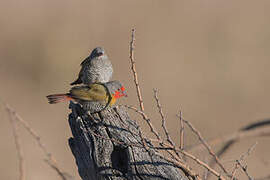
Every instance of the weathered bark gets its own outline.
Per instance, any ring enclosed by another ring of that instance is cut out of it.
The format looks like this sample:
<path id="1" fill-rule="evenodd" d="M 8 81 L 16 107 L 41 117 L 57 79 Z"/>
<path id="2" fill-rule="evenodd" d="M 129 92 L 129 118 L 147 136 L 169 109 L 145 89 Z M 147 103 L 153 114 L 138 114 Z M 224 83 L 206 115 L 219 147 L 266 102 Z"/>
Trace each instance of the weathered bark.
<path id="1" fill-rule="evenodd" d="M 139 135 L 140 132 L 138 126 L 134 121 L 130 119 L 125 107 L 117 106 L 113 108 L 109 108 L 97 114 L 89 115 L 77 104 L 71 103 L 70 106 L 72 112 L 69 116 L 69 121 L 73 137 L 69 139 L 69 144 L 77 163 L 79 174 L 83 180 L 114 180 L 129 179 L 136 180 L 149 179 L 178 180 L 187 180 L 187 178 L 180 168 L 162 159 L 160 156 L 156 155 L 153 149 L 147 150 L 143 148 L 142 141 Z"/>

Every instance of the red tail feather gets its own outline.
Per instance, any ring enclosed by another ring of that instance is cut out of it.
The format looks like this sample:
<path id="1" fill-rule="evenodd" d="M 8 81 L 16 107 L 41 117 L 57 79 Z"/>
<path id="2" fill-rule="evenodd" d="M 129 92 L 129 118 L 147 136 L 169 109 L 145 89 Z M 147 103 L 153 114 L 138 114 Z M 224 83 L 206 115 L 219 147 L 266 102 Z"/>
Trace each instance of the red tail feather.
<path id="1" fill-rule="evenodd" d="M 55 94 L 46 96 L 47 97 L 50 104 L 55 104 L 60 102 L 72 100 L 74 98 L 72 98 L 67 94 Z"/>

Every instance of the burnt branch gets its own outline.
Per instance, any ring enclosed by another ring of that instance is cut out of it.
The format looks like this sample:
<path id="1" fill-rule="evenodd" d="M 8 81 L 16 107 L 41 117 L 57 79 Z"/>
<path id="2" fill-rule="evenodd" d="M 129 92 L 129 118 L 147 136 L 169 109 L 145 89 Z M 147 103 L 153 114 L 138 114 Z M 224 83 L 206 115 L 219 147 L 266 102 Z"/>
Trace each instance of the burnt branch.
<path id="1" fill-rule="evenodd" d="M 150 141 L 146 141 L 148 149 L 145 149 L 143 145 L 143 141 L 140 136 L 139 128 L 135 121 L 131 120 L 124 106 L 117 106 L 113 108 L 109 108 L 97 114 L 90 115 L 86 112 L 77 104 L 71 103 L 70 106 L 72 112 L 69 116 L 69 122 L 73 137 L 69 139 L 69 144 L 77 163 L 79 174 L 83 180 L 122 179 L 136 179 L 140 180 L 145 179 L 162 179 L 181 180 L 187 179 L 188 173 L 189 171 L 182 167 L 180 163 L 177 164 L 168 160 L 165 156 L 156 151 Z"/>

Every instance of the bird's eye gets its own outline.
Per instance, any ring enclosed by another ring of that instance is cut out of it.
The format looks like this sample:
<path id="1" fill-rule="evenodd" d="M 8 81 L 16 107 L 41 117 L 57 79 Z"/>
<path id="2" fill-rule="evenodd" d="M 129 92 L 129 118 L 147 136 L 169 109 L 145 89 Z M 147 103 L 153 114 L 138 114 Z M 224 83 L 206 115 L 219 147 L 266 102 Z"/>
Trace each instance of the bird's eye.
<path id="1" fill-rule="evenodd" d="M 100 56 L 104 54 L 102 52 L 98 52 L 97 55 L 98 56 Z"/>

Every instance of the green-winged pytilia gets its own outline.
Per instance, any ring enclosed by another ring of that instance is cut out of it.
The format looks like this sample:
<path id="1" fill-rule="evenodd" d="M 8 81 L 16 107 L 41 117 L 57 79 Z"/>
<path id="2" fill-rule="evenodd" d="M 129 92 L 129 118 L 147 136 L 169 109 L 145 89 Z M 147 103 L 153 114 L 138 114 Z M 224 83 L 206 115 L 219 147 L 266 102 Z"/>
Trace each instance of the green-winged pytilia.
<path id="1" fill-rule="evenodd" d="M 69 92 L 70 93 L 60 94 L 56 94 L 48 95 L 47 97 L 50 104 L 60 103 L 59 102 L 72 100 L 77 102 L 81 104 L 83 108 L 91 113 L 98 112 L 104 110 L 107 106 L 111 106 L 115 104 L 116 100 L 124 96 L 127 96 L 125 89 L 119 81 L 109 81 L 111 82 L 103 83 L 93 83 L 89 85 L 77 86 L 72 87 Z"/>
<path id="2" fill-rule="evenodd" d="M 81 63 L 81 69 L 78 77 L 75 81 L 70 84 L 73 85 L 80 84 L 82 83 L 88 85 L 94 83 L 104 83 L 109 82 L 112 76 L 113 72 L 113 68 L 111 63 L 108 57 L 105 52 L 104 48 L 100 47 L 98 47 L 94 49 L 93 50 L 89 56 Z"/>

